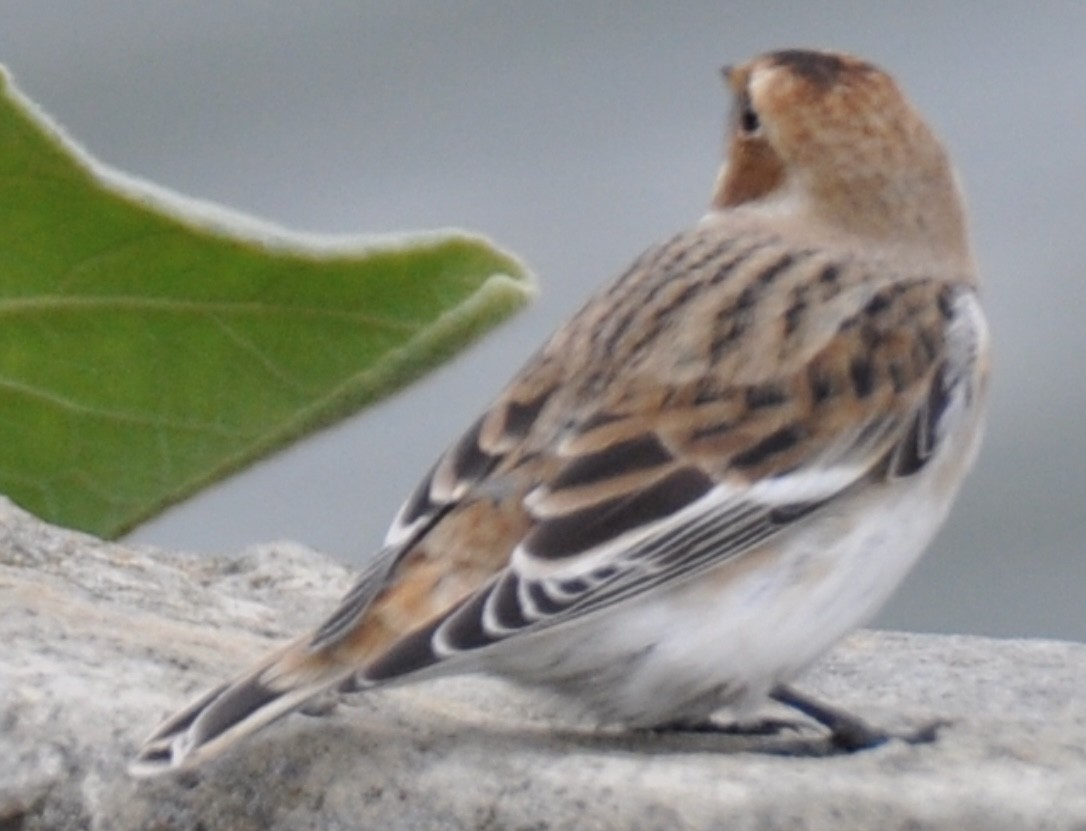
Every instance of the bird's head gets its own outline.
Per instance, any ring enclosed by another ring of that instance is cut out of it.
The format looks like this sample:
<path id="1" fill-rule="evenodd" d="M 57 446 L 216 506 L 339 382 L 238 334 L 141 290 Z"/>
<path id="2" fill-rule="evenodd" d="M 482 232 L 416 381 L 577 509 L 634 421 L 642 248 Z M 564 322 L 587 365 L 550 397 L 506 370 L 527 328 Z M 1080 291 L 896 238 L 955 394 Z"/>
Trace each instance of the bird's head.
<path id="1" fill-rule="evenodd" d="M 787 49 L 767 54 L 723 71 L 734 96 L 728 155 L 718 180 L 712 207 L 720 212 L 740 207 L 880 241 L 931 246 L 939 255 L 956 254 L 968 260 L 964 208 L 953 169 L 941 144 L 889 75 L 868 62 L 839 53 Z"/>

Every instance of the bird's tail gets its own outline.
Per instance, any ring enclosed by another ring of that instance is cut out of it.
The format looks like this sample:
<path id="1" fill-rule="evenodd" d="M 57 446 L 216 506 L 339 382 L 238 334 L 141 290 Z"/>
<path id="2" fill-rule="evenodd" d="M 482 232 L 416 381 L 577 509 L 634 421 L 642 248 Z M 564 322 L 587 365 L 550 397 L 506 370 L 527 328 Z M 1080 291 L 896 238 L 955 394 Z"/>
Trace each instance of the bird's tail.
<path id="1" fill-rule="evenodd" d="M 345 680 L 351 673 L 350 668 L 309 650 L 310 636 L 296 641 L 279 650 L 234 680 L 210 691 L 161 724 L 144 743 L 128 770 L 132 775 L 144 777 L 193 767 L 216 755 L 233 743 L 297 708 L 321 692 Z"/>

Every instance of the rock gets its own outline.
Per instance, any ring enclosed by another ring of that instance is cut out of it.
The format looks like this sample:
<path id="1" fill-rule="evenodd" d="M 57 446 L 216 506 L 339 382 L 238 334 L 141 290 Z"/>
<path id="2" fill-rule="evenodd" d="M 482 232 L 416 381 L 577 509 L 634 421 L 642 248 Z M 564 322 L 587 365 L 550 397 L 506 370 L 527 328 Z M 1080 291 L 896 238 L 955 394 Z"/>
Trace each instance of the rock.
<path id="1" fill-rule="evenodd" d="M 351 582 L 346 569 L 292 543 L 261 546 L 238 556 L 209 557 L 114 545 L 45 525 L 4 501 L 0 506 L 0 830 L 125 829 L 476 829 L 903 829 L 1086 829 L 1086 645 L 862 631 L 840 646 L 799 686 L 884 726 L 902 728 L 941 718 L 950 722 L 931 745 L 891 744 L 851 755 L 830 755 L 823 733 L 813 724 L 767 737 L 712 734 L 636 734 L 592 729 L 550 700 L 489 679 L 458 678 L 367 694 L 321 718 L 294 714 L 198 772 L 143 781 L 128 778 L 124 768 L 136 745 L 161 717 L 214 682 L 231 674 L 276 642 L 315 623 Z"/>

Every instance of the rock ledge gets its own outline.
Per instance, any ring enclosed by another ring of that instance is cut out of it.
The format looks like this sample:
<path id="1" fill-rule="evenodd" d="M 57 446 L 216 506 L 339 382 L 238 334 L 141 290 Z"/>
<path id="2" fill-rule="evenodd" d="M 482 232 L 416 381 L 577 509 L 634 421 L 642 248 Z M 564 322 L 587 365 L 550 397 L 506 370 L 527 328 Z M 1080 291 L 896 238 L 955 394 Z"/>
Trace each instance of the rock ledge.
<path id="1" fill-rule="evenodd" d="M 291 544 L 262 546 L 237 556 L 217 558 L 114 545 L 46 525 L 0 500 L 0 831 L 171 829 L 488 829 L 883 829 L 1086 829 L 1086 646 L 1068 643 L 863 632 L 841 645 L 801 686 L 891 728 L 940 717 L 951 722 L 933 745 L 893 744 L 849 756 L 826 756 L 824 739 L 815 727 L 769 737 L 709 735 L 636 735 L 593 731 L 556 710 L 554 703 L 488 679 L 453 679 L 371 694 L 320 718 L 291 716 L 198 773 L 138 782 L 123 771 L 136 744 L 161 716 L 281 640 L 316 622 L 350 584 L 350 574 L 324 557 Z"/>

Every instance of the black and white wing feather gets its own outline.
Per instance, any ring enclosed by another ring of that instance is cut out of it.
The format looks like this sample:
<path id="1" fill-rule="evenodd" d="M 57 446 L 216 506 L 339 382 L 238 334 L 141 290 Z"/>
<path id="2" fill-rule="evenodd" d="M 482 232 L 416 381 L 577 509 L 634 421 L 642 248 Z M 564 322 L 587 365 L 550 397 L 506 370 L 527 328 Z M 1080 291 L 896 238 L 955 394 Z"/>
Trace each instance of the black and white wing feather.
<path id="1" fill-rule="evenodd" d="M 705 430 L 682 403 L 652 416 L 592 412 L 561 443 L 547 475 L 524 493 L 521 506 L 531 520 L 525 535 L 511 543 L 506 565 L 460 602 L 396 643 L 368 667 L 363 677 L 370 682 L 386 680 L 500 644 L 518 635 L 566 624 L 665 586 L 693 579 L 768 542 L 873 480 L 915 476 L 938 453 L 950 419 L 957 417 L 977 395 L 984 369 L 977 364 L 985 332 L 972 291 L 919 279 L 874 293 L 787 377 L 725 390 L 724 398 L 740 400 L 727 429 Z M 720 442 L 730 442 L 728 453 L 719 452 Z"/>

